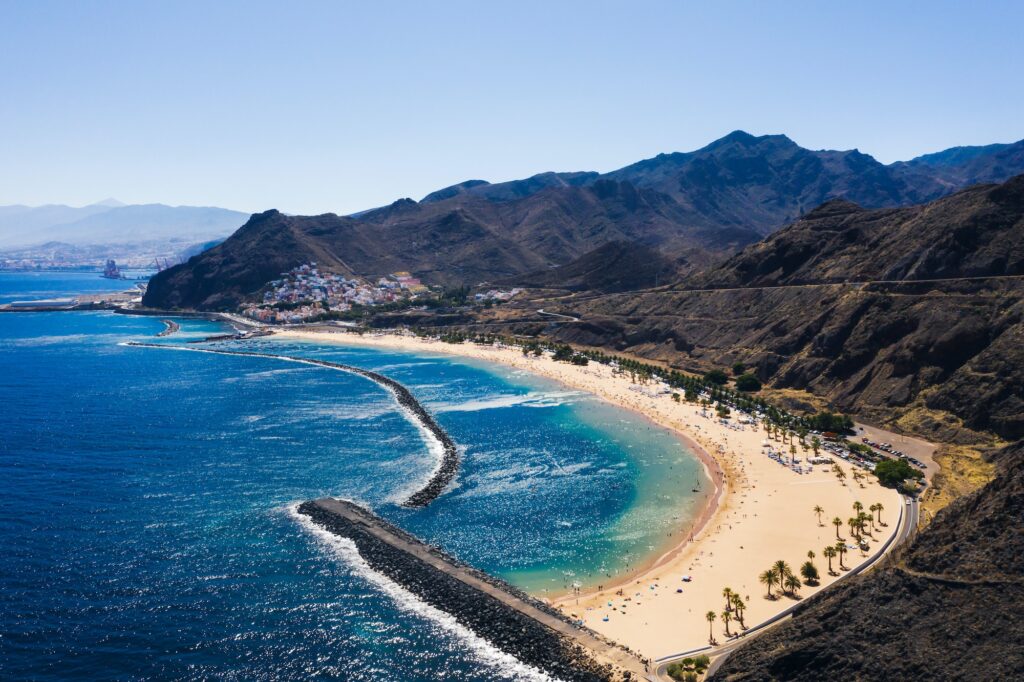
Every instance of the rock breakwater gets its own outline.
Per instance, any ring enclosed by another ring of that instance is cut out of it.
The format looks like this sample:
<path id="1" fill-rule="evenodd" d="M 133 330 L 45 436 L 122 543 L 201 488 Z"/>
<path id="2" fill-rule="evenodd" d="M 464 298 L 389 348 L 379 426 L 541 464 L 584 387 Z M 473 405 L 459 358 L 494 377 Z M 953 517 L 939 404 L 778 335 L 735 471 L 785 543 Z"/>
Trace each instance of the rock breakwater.
<path id="1" fill-rule="evenodd" d="M 561 680 L 587 682 L 644 679 L 647 675 L 642 663 L 626 651 L 573 622 L 545 604 L 526 595 L 500 580 L 466 565 L 351 502 L 327 498 L 300 504 L 298 512 L 329 532 L 354 542 L 362 558 L 373 569 L 436 608 L 452 615 L 461 623 L 502 651 Z"/>
<path id="2" fill-rule="evenodd" d="M 129 346 L 189 351 L 225 355 L 266 358 L 324 367 L 347 372 L 367 378 L 390 392 L 403 410 L 422 432 L 430 447 L 439 457 L 439 463 L 426 484 L 411 494 L 402 504 L 408 507 L 424 507 L 438 497 L 450 483 L 458 472 L 460 456 L 457 446 L 451 438 L 405 386 L 391 378 L 373 371 L 349 365 L 327 361 L 300 357 L 248 351 L 188 347 L 165 344 L 134 342 L 126 342 Z"/>

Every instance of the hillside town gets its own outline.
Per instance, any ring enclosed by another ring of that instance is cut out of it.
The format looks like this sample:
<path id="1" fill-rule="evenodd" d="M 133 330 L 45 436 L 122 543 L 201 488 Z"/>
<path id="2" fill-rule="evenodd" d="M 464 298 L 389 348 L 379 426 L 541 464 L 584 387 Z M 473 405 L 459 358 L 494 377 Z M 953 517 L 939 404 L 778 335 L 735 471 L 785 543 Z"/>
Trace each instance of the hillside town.
<path id="1" fill-rule="evenodd" d="M 245 307 L 242 315 L 267 323 L 297 323 L 327 317 L 332 313 L 341 314 L 351 311 L 355 307 L 371 307 L 402 302 L 409 302 L 430 293 L 430 289 L 408 272 L 396 272 L 381 278 L 374 284 L 360 278 L 347 278 L 341 275 L 320 272 L 315 261 L 296 267 L 282 274 L 280 278 L 269 282 L 261 303 Z"/>
<path id="2" fill-rule="evenodd" d="M 248 318 L 271 324 L 294 324 L 344 316 L 360 309 L 392 305 L 435 305 L 446 296 L 444 292 L 435 291 L 407 271 L 395 272 L 380 278 L 374 283 L 362 278 L 339 275 L 320 271 L 315 261 L 293 268 L 267 284 L 261 301 L 243 306 L 242 314 Z M 516 288 L 508 290 L 493 289 L 472 296 L 472 303 L 498 303 L 510 300 L 523 290 Z M 464 292 L 460 301 L 465 302 Z"/>

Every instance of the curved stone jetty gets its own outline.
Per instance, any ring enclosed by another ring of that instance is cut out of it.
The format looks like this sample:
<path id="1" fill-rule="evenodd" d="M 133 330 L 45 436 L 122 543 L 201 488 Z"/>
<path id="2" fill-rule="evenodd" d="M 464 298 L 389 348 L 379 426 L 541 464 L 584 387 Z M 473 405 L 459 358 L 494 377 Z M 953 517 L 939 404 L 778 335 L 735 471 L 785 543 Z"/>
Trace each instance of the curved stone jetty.
<path id="1" fill-rule="evenodd" d="M 180 329 L 178 323 L 170 319 L 162 319 L 165 328 L 155 336 L 159 337 L 165 337 L 177 333 Z"/>
<path id="2" fill-rule="evenodd" d="M 358 367 L 328 361 L 292 356 L 245 351 L 188 347 L 166 344 L 135 342 L 126 342 L 130 346 L 189 351 L 225 355 L 266 358 L 324 367 L 347 372 L 364 377 L 388 390 L 429 440 L 433 441 L 441 452 L 439 465 L 425 485 L 410 495 L 402 504 L 408 507 L 424 507 L 438 497 L 456 475 L 460 462 L 460 456 L 456 444 L 429 413 L 402 384 L 384 375 Z"/>
<path id="3" fill-rule="evenodd" d="M 653 679 L 644 663 L 630 652 L 575 623 L 548 605 L 527 595 L 505 582 L 467 565 L 384 520 L 354 502 L 325 498 L 300 504 L 298 512 L 329 532 L 354 542 L 360 555 L 369 566 L 431 605 L 451 615 L 497 648 L 565 682 L 599 682 Z"/>

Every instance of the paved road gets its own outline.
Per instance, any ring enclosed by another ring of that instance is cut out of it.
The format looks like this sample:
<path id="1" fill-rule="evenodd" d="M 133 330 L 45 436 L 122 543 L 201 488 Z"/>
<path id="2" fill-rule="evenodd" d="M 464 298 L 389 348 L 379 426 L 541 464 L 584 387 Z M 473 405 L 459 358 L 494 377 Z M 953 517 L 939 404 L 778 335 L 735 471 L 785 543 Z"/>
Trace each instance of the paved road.
<path id="1" fill-rule="evenodd" d="M 898 280 L 872 280 L 836 282 L 826 282 L 795 284 L 786 284 L 765 286 L 690 288 L 675 288 L 671 286 L 647 289 L 641 289 L 624 292 L 598 293 L 580 295 L 571 293 L 558 297 L 552 297 L 552 300 L 568 299 L 575 301 L 584 301 L 605 298 L 658 294 L 705 293 L 711 292 L 752 291 L 779 289 L 792 289 L 838 287 L 849 287 L 862 288 L 872 285 L 905 285 L 1002 280 L 1018 281 L 1024 279 L 1024 275 L 989 276 Z"/>
<path id="2" fill-rule="evenodd" d="M 568 315 L 561 314 L 557 313 L 548 312 L 543 309 L 538 309 L 537 313 L 542 315 L 555 317 L 564 319 L 565 321 L 574 322 L 579 322 L 579 318 Z"/>
<path id="3" fill-rule="evenodd" d="M 737 637 L 719 646 L 706 646 L 657 659 L 656 675 L 659 680 L 672 681 L 666 671 L 668 665 L 683 658 L 704 654 L 714 659 L 707 673 L 708 677 L 724 662 L 728 655 L 774 625 L 786 619 L 804 604 L 796 603 L 771 618 L 744 631 L 742 637 Z M 917 527 L 920 512 L 918 500 L 911 498 L 904 498 L 898 522 L 900 524 L 896 533 L 866 562 L 846 573 L 842 580 L 866 571 L 878 564 L 887 554 L 903 544 L 910 538 Z M 841 581 L 837 581 L 811 598 L 817 598 Z"/>

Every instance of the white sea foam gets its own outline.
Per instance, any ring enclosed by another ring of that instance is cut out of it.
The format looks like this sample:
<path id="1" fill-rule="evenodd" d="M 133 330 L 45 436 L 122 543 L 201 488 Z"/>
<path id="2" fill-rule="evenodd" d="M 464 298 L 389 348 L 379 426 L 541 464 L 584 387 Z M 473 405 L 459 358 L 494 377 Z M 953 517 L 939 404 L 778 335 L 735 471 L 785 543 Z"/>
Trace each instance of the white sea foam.
<path id="1" fill-rule="evenodd" d="M 370 404 L 346 405 L 333 405 L 325 407 L 319 406 L 308 410 L 311 414 L 344 421 L 362 421 L 375 419 L 394 412 L 395 406 L 385 403 L 368 403 Z"/>
<path id="2" fill-rule="evenodd" d="M 226 383 L 233 383 L 247 381 L 257 381 L 281 375 L 307 371 L 307 368 L 303 367 L 301 368 L 275 369 L 248 373 L 242 376 L 226 377 L 222 380 Z"/>
<path id="3" fill-rule="evenodd" d="M 49 335 L 30 337 L 4 339 L 0 346 L 19 347 L 35 347 L 86 342 L 99 344 L 111 341 L 123 341 L 125 335 L 115 334 L 68 334 L 66 335 Z"/>
<path id="4" fill-rule="evenodd" d="M 255 353 L 249 354 L 173 345 L 153 344 L 142 346 L 148 348 L 154 348 L 221 355 L 237 355 L 243 357 L 256 357 L 273 359 L 339 371 L 363 377 L 384 389 L 395 398 L 399 410 L 407 420 L 417 428 L 434 462 L 433 466 L 421 484 L 412 488 L 413 492 L 418 489 L 431 480 L 440 469 L 444 460 L 444 447 L 440 439 L 423 424 L 412 411 L 399 403 L 394 392 L 389 386 L 379 383 L 371 377 L 351 371 L 342 367 L 320 364 L 316 360 L 266 353 Z M 126 341 L 118 345 L 131 345 Z"/>
<path id="5" fill-rule="evenodd" d="M 442 403 L 430 406 L 436 412 L 470 412 L 491 409 L 498 409 L 519 406 L 536 408 L 555 407 L 571 402 L 573 398 L 580 396 L 580 392 L 530 392 L 525 394 L 499 395 L 456 403 Z"/>
<path id="6" fill-rule="evenodd" d="M 393 370 L 439 364 L 432 361 L 413 361 L 411 362 L 399 362 L 386 364 L 375 367 L 371 370 L 381 373 Z"/>
<path id="7" fill-rule="evenodd" d="M 369 566 L 352 540 L 340 537 L 318 526 L 307 517 L 298 512 L 299 502 L 287 506 L 287 513 L 307 532 L 314 537 L 323 550 L 344 563 L 358 576 L 376 587 L 393 600 L 396 606 L 404 611 L 429 620 L 464 643 L 478 661 L 496 668 L 516 680 L 554 681 L 555 679 L 534 667 L 526 664 L 495 647 L 461 623 L 453 616 L 429 604 Z"/>

